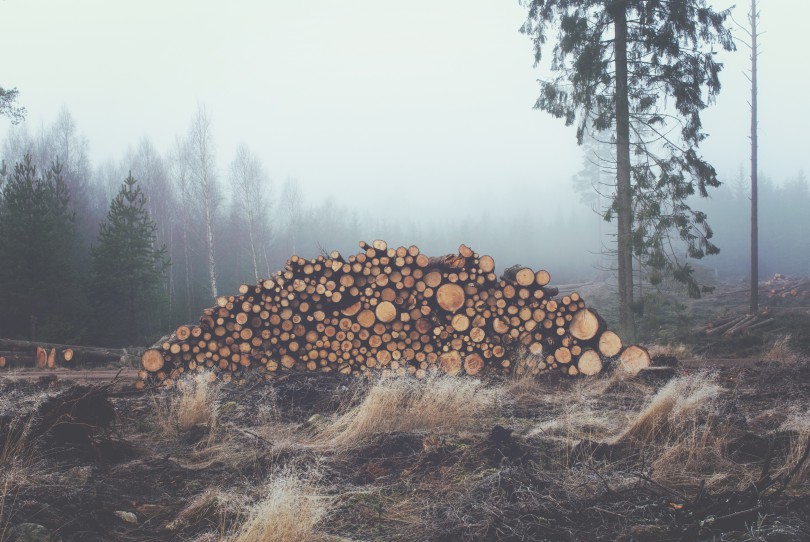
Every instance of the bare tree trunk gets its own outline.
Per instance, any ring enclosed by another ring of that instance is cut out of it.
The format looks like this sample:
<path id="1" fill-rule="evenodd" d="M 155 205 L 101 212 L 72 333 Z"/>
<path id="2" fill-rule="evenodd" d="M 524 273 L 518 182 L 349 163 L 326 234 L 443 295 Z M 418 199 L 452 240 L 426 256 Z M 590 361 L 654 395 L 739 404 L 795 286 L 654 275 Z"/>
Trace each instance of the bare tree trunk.
<path id="1" fill-rule="evenodd" d="M 214 242 L 213 231 L 213 218 L 210 207 L 208 203 L 208 198 L 206 197 L 205 213 L 206 219 L 206 237 L 208 253 L 209 273 L 212 297 L 215 299 L 218 297 L 215 262 Z"/>
<path id="2" fill-rule="evenodd" d="M 268 273 L 264 276 L 270 277 L 272 273 L 271 272 L 270 264 L 266 245 L 267 241 L 265 239 L 265 243 L 264 243 L 262 248 L 264 261 L 266 268 L 266 273 Z"/>
<path id="3" fill-rule="evenodd" d="M 185 275 L 187 302 L 187 318 L 190 322 L 193 317 L 192 310 L 192 297 L 193 293 L 191 281 L 191 267 L 189 251 L 188 226 L 187 212 L 183 211 L 183 222 L 182 226 L 183 230 L 183 239 L 185 267 Z"/>
<path id="4" fill-rule="evenodd" d="M 616 1 L 613 6 L 615 22 L 616 102 L 617 188 L 618 247 L 618 272 L 620 311 L 620 327 L 623 334 L 628 340 L 633 341 L 635 336 L 635 325 L 633 311 L 632 218 L 632 196 L 630 150 L 630 130 L 628 84 L 627 47 L 627 26 L 626 1 Z"/>
<path id="5" fill-rule="evenodd" d="M 200 192 L 201 198 L 200 204 L 204 207 L 205 226 L 206 230 L 205 235 L 206 247 L 208 255 L 208 265 L 211 293 L 214 299 L 218 297 L 214 238 L 214 220 L 219 197 L 218 189 L 214 169 L 214 152 L 210 121 L 205 108 L 200 105 L 197 115 L 193 121 L 190 133 L 193 155 L 192 176 Z"/>
<path id="6" fill-rule="evenodd" d="M 259 277 L 257 260 L 255 243 L 254 238 L 254 220 L 252 216 L 252 212 L 249 210 L 249 239 L 251 250 L 252 259 L 255 278 L 256 282 L 259 283 Z"/>
<path id="7" fill-rule="evenodd" d="M 751 156 L 751 263 L 750 304 L 751 314 L 756 314 L 758 310 L 758 184 L 757 173 L 758 169 L 757 106 L 757 20 L 758 16 L 757 7 L 757 0 L 752 0 L 750 17 L 751 33 Z"/>

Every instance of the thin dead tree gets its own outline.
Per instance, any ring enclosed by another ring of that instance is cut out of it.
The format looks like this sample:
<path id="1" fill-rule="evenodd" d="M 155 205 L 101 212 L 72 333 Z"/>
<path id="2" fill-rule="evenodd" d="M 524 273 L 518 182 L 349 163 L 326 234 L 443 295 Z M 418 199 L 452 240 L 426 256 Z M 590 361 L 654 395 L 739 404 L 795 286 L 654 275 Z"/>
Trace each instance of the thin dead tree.
<path id="1" fill-rule="evenodd" d="M 758 8 L 758 0 L 752 0 L 748 14 L 747 26 L 734 21 L 738 29 L 742 32 L 742 36 L 735 36 L 735 40 L 746 46 L 750 52 L 750 71 L 743 73 L 750 82 L 751 95 L 749 104 L 750 112 L 750 185 L 751 191 L 750 222 L 750 299 L 749 310 L 751 314 L 756 314 L 758 310 L 758 195 L 758 84 L 757 77 L 759 50 L 758 45 L 758 39 L 761 34 L 757 29 L 760 12 Z"/>
<path id="2" fill-rule="evenodd" d="M 237 194 L 237 200 L 245 214 L 251 258 L 255 279 L 259 282 L 259 261 L 261 247 L 266 244 L 266 232 L 267 226 L 266 215 L 267 201 L 269 197 L 269 179 L 258 157 L 254 155 L 246 145 L 242 144 L 238 147 L 235 157 L 230 166 L 230 175 L 232 184 Z"/>
<path id="3" fill-rule="evenodd" d="M 191 180 L 190 152 L 188 142 L 178 137 L 176 140 L 171 162 L 171 176 L 180 201 L 184 203 L 179 206 L 178 212 L 181 231 L 185 280 L 186 308 L 188 319 L 193 316 L 192 302 L 193 298 L 192 268 L 189 237 L 190 219 L 188 207 L 185 203 L 193 200 Z"/>
<path id="4" fill-rule="evenodd" d="M 291 243 L 292 253 L 297 253 L 297 239 L 303 216 L 303 196 L 299 182 L 297 180 L 288 178 L 285 182 L 281 191 L 280 200 L 281 212 L 284 217 L 287 234 Z"/>
<path id="5" fill-rule="evenodd" d="M 220 201 L 220 191 L 216 174 L 214 144 L 210 118 L 204 106 L 200 105 L 189 130 L 188 141 L 190 156 L 190 172 L 191 182 L 202 206 L 205 225 L 205 245 L 207 249 L 209 278 L 212 298 L 218 297 L 214 236 L 215 223 Z"/>

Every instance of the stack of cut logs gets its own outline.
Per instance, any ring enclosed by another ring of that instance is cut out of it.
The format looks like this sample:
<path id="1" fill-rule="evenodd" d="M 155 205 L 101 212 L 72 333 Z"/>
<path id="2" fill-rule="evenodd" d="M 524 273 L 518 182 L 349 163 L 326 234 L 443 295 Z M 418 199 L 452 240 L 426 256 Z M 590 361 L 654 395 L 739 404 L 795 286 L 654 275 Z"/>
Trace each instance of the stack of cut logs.
<path id="1" fill-rule="evenodd" d="M 218 297 L 216 306 L 205 310 L 199 325 L 179 327 L 169 338 L 143 353 L 138 388 L 151 380 L 170 386 L 184 374 L 209 371 L 225 380 L 241 380 L 249 369 L 270 380 L 282 370 L 321 371 L 360 375 L 376 370 L 421 378 L 432 372 L 475 375 L 487 368 L 500 371 L 536 374 L 557 369 L 567 375 L 593 375 L 599 373 L 607 362 L 617 360 L 621 368 L 634 372 L 649 365 L 651 359 L 645 349 L 635 346 L 624 348 L 618 335 L 606 329 L 604 320 L 575 293 L 556 299 L 557 290 L 549 287 L 550 273 L 517 266 L 507 269 L 499 280 L 494 271 L 496 262 L 489 256 L 480 256 L 463 244 L 456 254 L 428 258 L 416 246 L 392 248 L 379 239 L 371 244 L 360 242 L 361 253 L 344 258 L 337 252 L 307 260 L 294 255 L 282 271 L 256 285 L 241 285 L 238 295 Z"/>

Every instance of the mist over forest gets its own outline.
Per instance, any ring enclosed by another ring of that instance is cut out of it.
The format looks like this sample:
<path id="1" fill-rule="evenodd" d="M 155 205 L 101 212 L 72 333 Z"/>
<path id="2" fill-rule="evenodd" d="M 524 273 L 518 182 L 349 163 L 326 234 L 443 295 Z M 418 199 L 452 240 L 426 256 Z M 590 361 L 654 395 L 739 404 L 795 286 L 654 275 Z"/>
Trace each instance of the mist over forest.
<path id="1" fill-rule="evenodd" d="M 592 149 L 584 148 L 581 171 L 572 179 L 559 179 L 577 189 L 577 198 L 554 202 L 555 195 L 527 190 L 528 195 L 498 192 L 484 208 L 464 204 L 464 197 L 441 216 L 393 216 L 384 209 L 395 193 L 381 196 L 379 205 L 370 208 L 340 201 L 330 194 L 320 198 L 304 196 L 305 179 L 273 177 L 261 157 L 247 146 L 240 147 L 236 156 L 227 157 L 216 154 L 216 126 L 202 106 L 186 133 L 178 134 L 175 148 L 159 151 L 147 136 L 134 144 L 119 157 L 95 165 L 90 158 L 91 143 L 66 107 L 50 124 L 33 132 L 25 123 L 13 128 L 2 144 L 3 182 L 8 182 L 16 165 L 24 162 L 27 153 L 41 177 L 58 162 L 68 188 L 76 227 L 74 267 L 55 270 L 62 298 L 71 300 L 70 313 L 93 315 L 87 281 L 91 253 L 112 201 L 130 172 L 145 194 L 149 215 L 156 225 L 156 245 L 166 247 L 170 264 L 158 297 L 150 300 L 148 325 L 140 331 L 143 340 L 162 329 L 193 321 L 200 311 L 212 304 L 211 280 L 209 275 L 204 202 L 200 196 L 201 155 L 193 152 L 200 123 L 209 125 L 209 167 L 216 195 L 211 202 L 217 292 L 234 293 L 240 284 L 253 283 L 278 271 L 292 254 L 310 258 L 336 250 L 346 255 L 358 252 L 358 240 L 386 239 L 392 246 L 417 244 L 424 253 L 439 255 L 453 252 L 465 241 L 481 254 L 493 255 L 500 271 L 513 264 L 549 269 L 557 284 L 585 282 L 614 273 L 615 232 L 597 211 L 603 206 L 592 187 L 600 183 Z M 774 180 L 763 173 L 760 190 L 761 276 L 810 274 L 810 186 L 801 171 L 794 178 Z M 748 190 L 743 174 L 727 180 L 706 199 L 695 202 L 696 208 L 706 211 L 721 253 L 690 263 L 703 267 L 714 280 L 741 281 L 746 277 L 749 242 Z M 38 324 L 40 338 L 70 342 L 105 341 L 91 330 L 101 325 L 90 317 L 52 323 L 46 317 Z M 4 335 L 27 336 L 31 331 L 30 315 L 6 311 Z M 253 234 L 258 251 L 255 270 L 250 240 Z M 67 295 L 68 288 L 76 288 L 75 295 Z M 256 216 L 248 217 L 248 205 Z M 485 187 L 469 187 L 475 192 Z"/>
<path id="2" fill-rule="evenodd" d="M 154 339 L 160 330 L 195 321 L 217 296 L 275 273 L 293 253 L 309 259 L 336 249 L 346 255 L 357 252 L 359 240 L 385 239 L 390 246 L 417 245 L 427 255 L 454 253 L 462 242 L 495 258 L 499 271 L 514 264 L 549 270 L 556 285 L 616 280 L 616 222 L 604 218 L 615 192 L 603 179 L 612 166 L 599 165 L 593 145 L 575 146 L 574 130 L 530 107 L 538 95 L 537 80 L 548 68 L 529 69 L 528 41 L 516 31 L 526 12 L 517 4 L 503 11 L 482 4 L 463 17 L 491 48 L 466 48 L 447 39 L 447 28 L 426 23 L 424 40 L 443 39 L 447 47 L 413 47 L 414 59 L 440 49 L 452 55 L 457 71 L 408 60 L 404 67 L 434 84 L 432 95 L 418 93 L 398 79 L 403 95 L 380 98 L 392 89 L 383 77 L 368 77 L 366 91 L 351 91 L 350 79 L 334 79 L 342 103 L 296 102 L 295 89 L 314 89 L 309 72 L 283 86 L 256 79 L 258 90 L 246 98 L 256 109 L 233 115 L 238 98 L 220 101 L 222 80 L 213 72 L 208 79 L 195 79 L 196 97 L 173 102 L 170 122 L 156 123 L 152 112 L 132 101 L 116 107 L 140 112 L 152 125 L 131 121 L 143 135 L 129 135 L 102 101 L 96 105 L 100 115 L 75 115 L 71 95 L 84 113 L 89 110 L 86 96 L 49 91 L 55 101 L 38 109 L 42 88 L 26 102 L 26 70 L 8 71 L 2 82 L 21 87 L 18 102 L 27 106 L 26 119 L 14 126 L 4 118 L 0 137 L 0 185 L 25 177 L 33 184 L 59 177 L 66 223 L 33 221 L 42 240 L 52 236 L 46 225 L 60 231 L 69 247 L 62 262 L 31 246 L 16 246 L 13 234 L 1 247 L 12 255 L 31 251 L 5 279 L 14 297 L 0 317 L 1 336 L 80 343 L 120 344 Z M 720 52 L 730 68 L 719 74 L 724 86 L 717 104 L 737 113 L 718 123 L 710 103 L 706 111 L 709 136 L 733 127 L 738 145 L 729 151 L 729 137 L 711 137 L 705 145 L 723 183 L 705 198 L 689 196 L 692 209 L 704 212 L 720 254 L 688 259 L 686 243 L 675 238 L 666 241 L 678 265 L 690 265 L 707 285 L 744 280 L 748 273 L 750 201 L 744 126 L 746 82 L 741 78 L 746 52 Z M 166 266 L 157 291 L 132 293 L 133 305 L 150 317 L 133 319 L 138 329 L 99 332 L 111 318 L 104 294 L 94 290 L 101 230 L 130 173 L 143 196 L 156 250 L 166 247 L 156 262 Z M 760 173 L 760 276 L 810 274 L 810 189 L 791 139 L 781 148 L 789 160 L 765 160 Z M 348 39 L 334 54 L 359 61 L 357 73 L 389 73 L 377 53 Z M 315 50 L 330 55 L 330 49 L 298 24 L 307 11 L 276 14 L 297 23 L 274 38 L 294 43 L 312 36 Z M 285 106 L 299 113 L 302 126 L 274 128 Z M 268 55 L 274 70 L 294 69 L 286 55 Z M 768 116 L 765 149 L 772 154 L 777 139 Z M 95 135 L 106 121 L 110 137 L 88 136 L 84 125 L 91 124 Z M 650 286 L 644 271 L 636 271 L 638 288 Z M 304 47 L 288 56 L 301 55 L 310 62 L 312 51 Z M 402 61 L 408 49 L 385 49 Z M 165 66 L 157 64 L 154 73 L 168 77 Z M 785 174 L 785 164 L 799 164 L 794 173 Z M 475 72 L 468 88 L 458 81 Z M 230 15 L 223 24 L 244 24 Z M 193 112 L 180 121 L 177 111 Z M 157 81 L 144 82 L 154 92 Z M 385 121 L 374 114 L 388 111 Z M 243 69 L 245 78 L 259 77 Z M 263 124 L 262 113 L 274 119 Z"/>

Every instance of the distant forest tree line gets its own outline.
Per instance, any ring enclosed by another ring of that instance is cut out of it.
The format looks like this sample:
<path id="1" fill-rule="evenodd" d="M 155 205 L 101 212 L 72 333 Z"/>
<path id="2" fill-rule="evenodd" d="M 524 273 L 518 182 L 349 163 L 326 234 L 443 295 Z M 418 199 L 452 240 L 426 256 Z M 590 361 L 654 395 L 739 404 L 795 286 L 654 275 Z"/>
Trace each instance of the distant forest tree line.
<path id="1" fill-rule="evenodd" d="M 215 295 L 235 292 L 240 283 L 253 283 L 281 268 L 292 253 L 310 257 L 335 249 L 347 254 L 355 252 L 360 239 L 384 238 L 393 244 L 416 244 L 429 254 L 445 254 L 463 242 L 493 256 L 501 268 L 516 263 L 550 270 L 557 284 L 587 280 L 598 273 L 601 249 L 609 244 L 609 230 L 598 213 L 574 204 L 551 214 L 522 201 L 508 214 L 488 216 L 471 209 L 468 216 L 405 221 L 346 207 L 329 198 L 318 202 L 307 201 L 300 183 L 293 179 L 273 180 L 256 152 L 243 145 L 229 162 L 223 165 L 218 159 L 210 116 L 202 107 L 171 149 L 160 153 L 147 137 L 118 161 L 90 164 L 89 143 L 65 108 L 51 126 L 32 135 L 25 124 L 13 128 L 1 147 L 0 182 L 0 336 L 79 344 L 125 345 L 149 343 L 177 325 L 196 321 L 202 309 L 213 305 Z M 802 175 L 778 184 L 762 179 L 760 189 L 761 273 L 810 274 L 810 206 L 810 187 Z M 716 268 L 720 278 L 745 277 L 748 259 L 747 194 L 741 182 L 734 179 L 700 202 L 711 219 L 721 253 L 702 263 Z M 587 166 L 578 177 L 579 184 L 589 174 Z"/>

